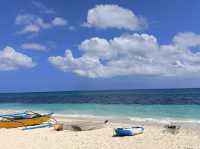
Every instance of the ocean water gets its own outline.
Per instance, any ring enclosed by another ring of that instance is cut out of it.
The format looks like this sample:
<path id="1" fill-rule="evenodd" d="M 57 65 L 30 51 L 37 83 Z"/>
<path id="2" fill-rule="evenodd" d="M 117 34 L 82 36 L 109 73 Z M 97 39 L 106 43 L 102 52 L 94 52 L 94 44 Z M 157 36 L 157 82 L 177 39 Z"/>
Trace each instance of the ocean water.
<path id="1" fill-rule="evenodd" d="M 19 111 L 30 110 L 44 112 L 53 112 L 56 114 L 61 114 L 70 117 L 94 117 L 113 118 L 128 119 L 136 121 L 143 121 L 168 122 L 200 123 L 200 89 L 164 89 L 160 90 L 131 90 L 109 91 L 80 91 L 58 92 L 29 93 L 0 93 L 0 110 L 10 110 Z"/>

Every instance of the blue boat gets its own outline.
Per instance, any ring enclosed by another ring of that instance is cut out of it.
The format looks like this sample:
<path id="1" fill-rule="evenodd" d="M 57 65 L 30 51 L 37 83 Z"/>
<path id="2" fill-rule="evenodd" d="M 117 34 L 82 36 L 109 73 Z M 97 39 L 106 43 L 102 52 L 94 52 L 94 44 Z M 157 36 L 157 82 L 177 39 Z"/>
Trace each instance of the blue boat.
<path id="1" fill-rule="evenodd" d="M 132 136 L 143 133 L 144 132 L 144 128 L 142 127 L 132 127 L 130 128 L 118 128 L 114 129 L 116 136 Z"/>

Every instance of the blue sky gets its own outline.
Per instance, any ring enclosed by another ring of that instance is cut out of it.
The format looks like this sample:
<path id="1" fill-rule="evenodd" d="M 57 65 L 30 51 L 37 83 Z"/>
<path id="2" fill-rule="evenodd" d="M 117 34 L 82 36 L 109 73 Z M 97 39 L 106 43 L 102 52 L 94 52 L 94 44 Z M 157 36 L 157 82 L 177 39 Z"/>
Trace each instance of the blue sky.
<path id="1" fill-rule="evenodd" d="M 1 0 L 0 9 L 0 92 L 67 90 L 120 89 L 151 88 L 169 88 L 192 87 L 200 87 L 200 56 L 199 52 L 200 42 L 200 22 L 198 21 L 200 17 L 200 2 L 197 0 L 170 0 L 166 1 L 156 0 L 109 0 L 105 1 L 93 0 L 84 0 L 84 2 L 77 0 L 60 0 L 56 1 L 44 0 Z"/>

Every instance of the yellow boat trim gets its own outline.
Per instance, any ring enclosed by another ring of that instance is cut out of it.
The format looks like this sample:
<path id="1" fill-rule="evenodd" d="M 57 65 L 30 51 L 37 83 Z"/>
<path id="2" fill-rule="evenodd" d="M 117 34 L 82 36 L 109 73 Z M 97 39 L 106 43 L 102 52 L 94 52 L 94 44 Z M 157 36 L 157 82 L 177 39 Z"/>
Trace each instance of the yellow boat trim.
<path id="1" fill-rule="evenodd" d="M 48 121 L 51 117 L 51 114 L 47 115 L 44 115 L 39 117 L 27 119 L 23 119 L 11 121 L 0 121 L 0 128 L 14 128 L 28 126 L 36 125 L 41 124 Z"/>

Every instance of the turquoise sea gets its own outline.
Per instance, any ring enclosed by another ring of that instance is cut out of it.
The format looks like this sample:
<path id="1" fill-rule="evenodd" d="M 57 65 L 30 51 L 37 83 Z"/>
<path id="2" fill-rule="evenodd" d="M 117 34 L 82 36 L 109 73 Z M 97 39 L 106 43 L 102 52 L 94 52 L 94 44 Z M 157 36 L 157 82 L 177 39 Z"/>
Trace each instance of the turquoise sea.
<path id="1" fill-rule="evenodd" d="M 44 112 L 53 112 L 58 115 L 64 115 L 68 117 L 96 117 L 113 118 L 128 119 L 136 121 L 144 121 L 167 122 L 181 122 L 196 123 L 200 123 L 200 89 L 172 89 L 170 90 L 135 90 L 113 91 L 91 91 L 56 92 L 34 93 L 4 93 L 0 94 L 0 110 L 10 110 L 19 111 L 30 110 Z"/>

